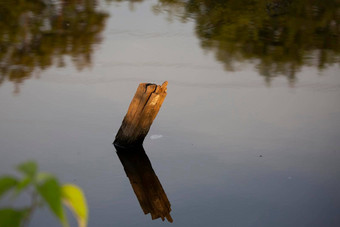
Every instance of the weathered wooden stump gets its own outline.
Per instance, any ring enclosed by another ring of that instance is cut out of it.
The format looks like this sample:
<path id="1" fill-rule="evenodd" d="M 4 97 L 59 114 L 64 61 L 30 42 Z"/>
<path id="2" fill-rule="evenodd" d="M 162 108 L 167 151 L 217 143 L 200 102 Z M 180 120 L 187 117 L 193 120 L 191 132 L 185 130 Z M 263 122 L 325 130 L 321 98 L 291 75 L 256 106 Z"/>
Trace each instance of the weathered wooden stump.
<path id="1" fill-rule="evenodd" d="M 130 104 L 128 111 L 124 118 L 121 126 L 116 135 L 114 142 L 118 156 L 130 181 L 132 187 L 145 214 L 151 213 L 152 220 L 153 219 L 161 218 L 164 222 L 165 217 L 169 222 L 172 222 L 170 203 L 157 176 L 156 175 L 146 154 L 142 145 L 143 142 L 166 96 L 167 86 L 168 82 L 166 80 L 161 86 L 159 85 L 147 83 L 141 83 L 138 88 Z"/>
<path id="2" fill-rule="evenodd" d="M 120 147 L 129 147 L 138 146 L 142 144 L 150 128 L 153 121 L 157 115 L 162 104 L 167 94 L 167 86 L 168 82 L 166 80 L 161 86 L 159 85 L 148 83 L 141 83 L 138 88 L 131 102 L 126 115 L 125 116 L 121 126 L 116 136 L 114 141 L 114 145 Z"/>
<path id="3" fill-rule="evenodd" d="M 163 188 L 160 182 L 153 169 L 150 161 L 145 152 L 143 147 L 139 146 L 131 149 L 126 149 L 117 147 L 117 154 L 122 164 L 136 196 L 144 213 L 146 214 L 150 213 L 152 220 L 159 218 L 161 218 L 164 222 L 165 218 L 170 222 L 174 222 L 170 214 L 171 209 L 171 205 Z"/>

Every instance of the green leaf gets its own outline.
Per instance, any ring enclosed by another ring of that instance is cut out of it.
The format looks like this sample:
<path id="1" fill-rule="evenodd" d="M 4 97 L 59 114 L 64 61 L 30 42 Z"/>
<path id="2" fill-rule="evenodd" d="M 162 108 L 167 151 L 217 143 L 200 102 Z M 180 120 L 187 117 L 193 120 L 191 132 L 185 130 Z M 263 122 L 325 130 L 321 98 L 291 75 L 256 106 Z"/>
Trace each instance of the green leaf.
<path id="1" fill-rule="evenodd" d="M 20 192 L 29 186 L 29 185 L 32 181 L 32 178 L 28 177 L 25 177 L 25 178 L 18 182 L 15 189 L 15 196 L 19 195 Z"/>
<path id="2" fill-rule="evenodd" d="M 15 210 L 7 208 L 0 210 L 0 226 L 3 227 L 20 227 L 21 225 L 22 220 L 25 218 L 27 211 L 28 210 Z"/>
<path id="3" fill-rule="evenodd" d="M 16 186 L 18 182 L 16 178 L 9 176 L 4 176 L 0 178 L 0 197 L 9 190 Z"/>
<path id="4" fill-rule="evenodd" d="M 36 179 L 37 183 L 41 183 L 47 180 L 48 179 L 53 178 L 55 177 L 51 174 L 46 172 L 39 172 L 37 175 Z"/>
<path id="5" fill-rule="evenodd" d="M 71 184 L 66 184 L 62 186 L 62 197 L 63 201 L 73 212 L 78 222 L 78 226 L 81 227 L 85 227 L 87 226 L 88 216 L 88 209 L 86 201 L 86 199 L 82 190 L 78 186 Z"/>
<path id="6" fill-rule="evenodd" d="M 61 189 L 58 182 L 56 178 L 52 177 L 51 177 L 47 179 L 43 182 L 43 183 L 37 186 L 37 191 L 48 205 L 50 209 L 58 218 L 62 224 L 64 226 L 68 226 L 68 223 L 65 215 L 64 212 L 61 201 Z"/>
<path id="7" fill-rule="evenodd" d="M 21 172 L 29 177 L 34 178 L 36 174 L 38 169 L 37 164 L 33 161 L 28 161 L 23 163 L 19 165 L 18 165 L 17 169 Z"/>

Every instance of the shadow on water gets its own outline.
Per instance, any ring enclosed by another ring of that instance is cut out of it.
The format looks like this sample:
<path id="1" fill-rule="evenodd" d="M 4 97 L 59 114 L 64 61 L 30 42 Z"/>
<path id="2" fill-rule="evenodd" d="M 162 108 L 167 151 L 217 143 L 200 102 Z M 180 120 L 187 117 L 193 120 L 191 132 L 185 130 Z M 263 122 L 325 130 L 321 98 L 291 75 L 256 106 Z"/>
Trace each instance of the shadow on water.
<path id="1" fill-rule="evenodd" d="M 116 146 L 117 154 L 123 166 L 127 176 L 129 178 L 131 185 L 143 211 L 145 215 L 146 214 L 150 213 L 153 220 L 160 218 L 164 221 L 165 217 L 169 222 L 174 222 L 170 214 L 171 209 L 170 207 L 171 205 L 163 188 L 160 182 L 153 169 L 150 161 L 144 150 L 143 146 L 138 146 L 134 148 L 124 149 Z"/>

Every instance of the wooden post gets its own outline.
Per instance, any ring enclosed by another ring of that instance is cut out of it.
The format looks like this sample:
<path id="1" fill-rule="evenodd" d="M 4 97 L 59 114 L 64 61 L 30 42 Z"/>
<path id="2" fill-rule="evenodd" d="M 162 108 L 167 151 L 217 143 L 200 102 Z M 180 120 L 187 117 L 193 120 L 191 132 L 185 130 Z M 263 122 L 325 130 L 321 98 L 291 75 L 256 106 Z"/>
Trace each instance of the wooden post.
<path id="1" fill-rule="evenodd" d="M 118 156 L 130 181 L 131 185 L 143 211 L 146 214 L 150 213 L 152 220 L 161 218 L 164 222 L 165 218 L 170 222 L 174 222 L 170 214 L 171 209 L 171 205 L 163 188 L 152 167 L 151 163 L 144 150 L 143 146 L 139 146 L 131 149 L 127 149 L 116 147 Z"/>
<path id="2" fill-rule="evenodd" d="M 125 116 L 121 126 L 116 136 L 114 141 L 114 145 L 120 147 L 130 147 L 142 145 L 143 141 L 149 130 L 151 126 L 153 121 L 157 115 L 162 104 L 167 94 L 167 86 L 168 82 L 166 80 L 161 86 L 159 85 L 148 83 L 141 83 L 138 88 L 131 102 L 128 110 Z"/>

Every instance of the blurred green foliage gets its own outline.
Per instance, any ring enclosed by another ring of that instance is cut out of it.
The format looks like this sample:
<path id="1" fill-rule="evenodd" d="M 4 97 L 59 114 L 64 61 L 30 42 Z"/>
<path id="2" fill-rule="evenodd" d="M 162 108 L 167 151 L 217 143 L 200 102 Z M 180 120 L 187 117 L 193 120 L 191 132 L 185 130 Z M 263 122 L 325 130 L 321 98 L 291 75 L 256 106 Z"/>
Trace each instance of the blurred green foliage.
<path id="1" fill-rule="evenodd" d="M 64 209 L 63 204 L 69 207 L 72 211 L 78 222 L 78 227 L 83 227 L 87 226 L 88 214 L 88 210 L 85 197 L 81 189 L 77 185 L 69 184 L 61 185 L 56 177 L 51 174 L 38 171 L 37 163 L 30 161 L 18 165 L 17 169 L 23 177 L 19 178 L 12 176 L 4 176 L 0 177 L 0 200 L 7 193 L 11 193 L 11 201 L 24 192 L 31 194 L 31 205 L 20 208 L 14 208 L 10 207 L 0 208 L 0 227 L 12 227 L 27 226 L 33 213 L 38 208 L 47 205 L 49 209 L 58 219 L 64 227 L 69 226 Z"/>
<path id="2" fill-rule="evenodd" d="M 96 10 L 97 0 L 60 0 L 56 1 L 50 0 L 0 0 L 0 85 L 3 81 L 8 80 L 18 84 L 27 78 L 31 77 L 34 71 L 38 69 L 43 70 L 53 65 L 60 66 L 65 65 L 65 56 L 69 56 L 79 70 L 90 65 L 93 51 L 93 45 L 102 41 L 100 35 L 105 25 L 107 14 Z"/>

